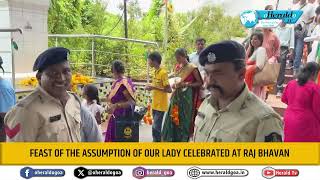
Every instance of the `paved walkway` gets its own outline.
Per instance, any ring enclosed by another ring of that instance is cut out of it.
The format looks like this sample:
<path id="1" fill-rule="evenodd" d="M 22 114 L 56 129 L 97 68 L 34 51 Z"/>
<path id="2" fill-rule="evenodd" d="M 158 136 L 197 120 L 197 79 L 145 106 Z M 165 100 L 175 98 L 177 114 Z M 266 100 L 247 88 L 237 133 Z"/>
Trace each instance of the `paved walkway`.
<path id="1" fill-rule="evenodd" d="M 141 123 L 139 129 L 139 133 L 140 139 L 139 137 L 139 142 L 150 142 L 154 141 L 152 139 L 152 125 L 148 125 L 143 123 Z"/>
<path id="2" fill-rule="evenodd" d="M 268 99 L 267 98 L 266 103 L 273 107 L 283 108 L 287 108 L 287 105 L 281 102 L 281 98 L 279 96 L 278 98 L 274 95 L 273 94 L 269 94 Z"/>

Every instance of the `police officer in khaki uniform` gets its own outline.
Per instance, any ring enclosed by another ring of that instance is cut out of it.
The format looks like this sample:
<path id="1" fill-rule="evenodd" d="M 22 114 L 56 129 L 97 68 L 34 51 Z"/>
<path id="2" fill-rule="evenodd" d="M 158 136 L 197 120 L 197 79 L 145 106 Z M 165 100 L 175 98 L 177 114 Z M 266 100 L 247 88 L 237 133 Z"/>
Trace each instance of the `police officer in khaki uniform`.
<path id="1" fill-rule="evenodd" d="M 199 59 L 202 66 L 205 66 L 207 89 L 211 92 L 210 96 L 206 98 L 199 108 L 195 123 L 194 135 L 191 141 L 198 142 L 275 142 L 282 141 L 283 137 L 283 123 L 279 115 L 273 111 L 273 109 L 249 91 L 244 81 L 245 69 L 245 51 L 243 46 L 234 41 L 224 41 L 209 46 L 201 53 Z"/>
<path id="2" fill-rule="evenodd" d="M 78 97 L 74 94 L 68 92 L 67 90 L 70 89 L 72 76 L 68 58 L 69 50 L 62 47 L 55 47 L 47 50 L 38 56 L 34 65 L 33 70 L 37 72 L 36 76 L 38 80 L 39 85 L 33 92 L 18 103 L 12 110 L 8 112 L 5 118 L 5 129 L 7 137 L 7 141 L 48 142 L 69 142 L 92 141 L 102 141 L 101 133 L 93 116 L 85 109 L 81 107 Z"/>

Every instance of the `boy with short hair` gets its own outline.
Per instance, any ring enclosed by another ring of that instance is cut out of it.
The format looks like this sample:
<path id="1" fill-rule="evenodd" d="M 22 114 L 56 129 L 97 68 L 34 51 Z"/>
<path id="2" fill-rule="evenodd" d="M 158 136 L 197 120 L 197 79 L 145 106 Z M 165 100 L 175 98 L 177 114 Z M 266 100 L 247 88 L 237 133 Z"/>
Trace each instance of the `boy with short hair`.
<path id="1" fill-rule="evenodd" d="M 155 69 L 153 78 L 152 79 L 152 85 L 150 85 L 146 86 L 146 90 L 152 91 L 152 112 L 154 123 L 153 121 L 152 131 L 153 141 L 156 142 L 160 142 L 161 140 L 161 132 L 163 117 L 168 108 L 168 93 L 169 93 L 173 92 L 169 84 L 167 71 L 162 67 L 161 66 L 161 62 L 162 58 L 159 52 L 152 52 L 152 53 L 148 55 L 148 61 L 149 65 Z"/>

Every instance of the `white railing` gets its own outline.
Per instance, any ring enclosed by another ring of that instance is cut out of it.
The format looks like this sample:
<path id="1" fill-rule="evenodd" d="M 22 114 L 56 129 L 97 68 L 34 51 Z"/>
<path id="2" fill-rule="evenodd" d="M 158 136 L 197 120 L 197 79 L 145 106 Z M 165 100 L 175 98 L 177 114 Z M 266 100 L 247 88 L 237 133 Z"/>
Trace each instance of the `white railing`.
<path id="1" fill-rule="evenodd" d="M 148 41 L 135 39 L 116 37 L 102 35 L 86 34 L 49 34 L 48 37 L 50 38 L 54 38 L 55 46 L 59 46 L 59 39 L 64 38 L 84 38 L 91 39 L 91 49 L 72 49 L 69 51 L 78 52 L 91 52 L 91 63 L 74 63 L 72 64 L 81 65 L 91 65 L 91 76 L 94 77 L 96 76 L 96 70 L 95 66 L 99 65 L 100 66 L 107 66 L 105 65 L 96 63 L 96 54 L 97 52 L 102 53 L 107 53 L 117 55 L 127 56 L 138 57 L 145 57 L 141 55 L 134 55 L 126 53 L 121 53 L 102 51 L 96 50 L 95 44 L 95 40 L 98 39 L 104 39 L 109 40 L 120 41 L 136 43 L 143 44 L 146 46 L 152 46 L 156 48 L 157 49 L 159 49 L 159 46 L 157 42 Z M 147 62 L 146 61 L 147 71 L 147 81 L 148 83 L 150 78 L 149 75 L 149 66 Z"/>

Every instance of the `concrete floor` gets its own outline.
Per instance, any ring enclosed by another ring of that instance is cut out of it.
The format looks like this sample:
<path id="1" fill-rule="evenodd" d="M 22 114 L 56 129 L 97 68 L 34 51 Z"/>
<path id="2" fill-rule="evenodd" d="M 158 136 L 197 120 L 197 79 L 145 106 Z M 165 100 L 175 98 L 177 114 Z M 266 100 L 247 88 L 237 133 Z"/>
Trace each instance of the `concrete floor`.
<path id="1" fill-rule="evenodd" d="M 139 127 L 139 142 L 151 142 L 153 141 L 152 136 L 152 125 L 146 125 L 148 124 L 141 123 Z"/>

